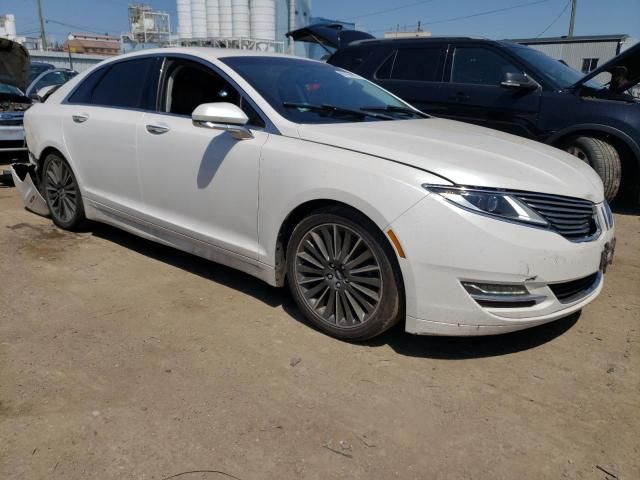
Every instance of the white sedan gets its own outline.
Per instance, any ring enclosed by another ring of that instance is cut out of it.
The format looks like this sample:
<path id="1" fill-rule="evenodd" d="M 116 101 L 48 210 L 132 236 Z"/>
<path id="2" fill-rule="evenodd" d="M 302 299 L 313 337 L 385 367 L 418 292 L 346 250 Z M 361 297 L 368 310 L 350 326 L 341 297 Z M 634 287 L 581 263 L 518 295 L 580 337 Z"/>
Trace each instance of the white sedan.
<path id="1" fill-rule="evenodd" d="M 480 127 L 429 117 L 363 78 L 324 63 L 279 55 L 199 48 L 146 51 L 109 60 L 76 77 L 25 114 L 27 144 L 53 222 L 64 229 L 75 229 L 86 219 L 108 223 L 141 236 L 247 272 L 275 286 L 288 285 L 301 311 L 320 330 L 344 340 L 362 340 L 374 337 L 402 320 L 408 333 L 444 335 L 482 335 L 514 331 L 558 319 L 579 310 L 597 297 L 615 244 L 612 218 L 598 174 L 578 159 L 554 148 Z"/>

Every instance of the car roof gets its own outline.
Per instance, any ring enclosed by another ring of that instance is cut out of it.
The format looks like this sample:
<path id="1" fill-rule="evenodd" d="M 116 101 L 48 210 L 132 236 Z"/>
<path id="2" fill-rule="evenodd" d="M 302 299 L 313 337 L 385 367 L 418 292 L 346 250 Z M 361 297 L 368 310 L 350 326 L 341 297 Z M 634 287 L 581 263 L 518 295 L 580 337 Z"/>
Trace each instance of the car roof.
<path id="1" fill-rule="evenodd" d="M 351 48 L 359 46 L 381 45 L 419 45 L 433 43 L 453 42 L 458 43 L 479 43 L 477 42 L 496 44 L 500 44 L 501 42 L 482 37 L 460 36 L 432 36 L 428 37 L 393 38 L 382 38 L 358 40 L 349 44 L 346 48 Z"/>
<path id="2" fill-rule="evenodd" d="M 288 58 L 300 60 L 317 61 L 287 54 L 283 54 L 274 52 L 265 52 L 253 50 L 248 50 L 206 47 L 171 47 L 167 48 L 147 49 L 113 57 L 116 61 L 117 59 L 132 58 L 137 56 L 160 55 L 169 55 L 173 54 L 190 55 L 213 61 L 218 59 L 234 57 L 253 57 L 257 56 L 261 57 L 284 58 Z"/>

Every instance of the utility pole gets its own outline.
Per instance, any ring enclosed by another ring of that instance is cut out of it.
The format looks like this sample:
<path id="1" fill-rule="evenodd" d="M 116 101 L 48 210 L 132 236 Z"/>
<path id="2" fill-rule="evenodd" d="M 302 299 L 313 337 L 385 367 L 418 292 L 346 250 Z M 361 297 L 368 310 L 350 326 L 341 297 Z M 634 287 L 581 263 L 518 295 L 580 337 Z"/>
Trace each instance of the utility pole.
<path id="1" fill-rule="evenodd" d="M 577 0 L 572 0 L 572 7 L 570 23 L 568 35 L 568 38 L 572 38 L 574 33 L 575 15 L 576 15 L 577 5 Z"/>
<path id="2" fill-rule="evenodd" d="M 37 0 L 38 8 L 38 13 L 40 25 L 40 34 L 42 45 L 43 50 L 47 50 L 47 44 L 45 31 L 44 26 L 44 21 L 42 13 L 42 9 L 41 0 Z"/>

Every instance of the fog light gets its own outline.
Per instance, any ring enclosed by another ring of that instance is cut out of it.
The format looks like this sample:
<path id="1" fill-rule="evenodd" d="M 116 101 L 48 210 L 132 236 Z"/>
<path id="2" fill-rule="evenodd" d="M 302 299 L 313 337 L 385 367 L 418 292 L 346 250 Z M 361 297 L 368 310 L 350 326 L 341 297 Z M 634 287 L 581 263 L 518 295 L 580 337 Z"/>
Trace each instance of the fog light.
<path id="1" fill-rule="evenodd" d="M 529 292 L 524 285 L 510 285 L 492 284 L 472 282 L 462 282 L 462 284 L 468 293 L 482 295 L 505 295 L 509 296 L 514 295 L 528 295 Z"/>
<path id="2" fill-rule="evenodd" d="M 520 308 L 533 306 L 545 299 L 545 296 L 537 295 L 532 295 L 524 285 L 512 284 L 494 284 L 475 282 L 461 282 L 464 288 L 477 303 L 483 307 L 500 308 Z"/>

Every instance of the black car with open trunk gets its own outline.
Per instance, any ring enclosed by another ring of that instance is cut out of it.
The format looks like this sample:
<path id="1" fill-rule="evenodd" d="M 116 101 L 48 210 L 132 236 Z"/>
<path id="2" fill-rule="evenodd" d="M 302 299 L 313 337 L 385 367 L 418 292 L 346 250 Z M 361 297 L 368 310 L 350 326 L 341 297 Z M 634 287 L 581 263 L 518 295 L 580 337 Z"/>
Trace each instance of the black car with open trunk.
<path id="1" fill-rule="evenodd" d="M 640 185 L 640 101 L 627 92 L 640 81 L 640 44 L 629 49 L 586 76 L 537 50 L 510 42 L 467 37 L 423 37 L 396 39 L 377 39 L 366 33 L 341 29 L 341 25 L 313 25 L 287 34 L 298 40 L 321 44 L 328 52 L 327 62 L 358 74 L 380 85 L 420 109 L 435 116 L 468 122 L 537 140 L 568 151 L 591 165 L 602 177 L 607 198 L 612 201 L 623 189 L 637 197 Z M 605 78 L 605 84 L 595 79 Z"/>

